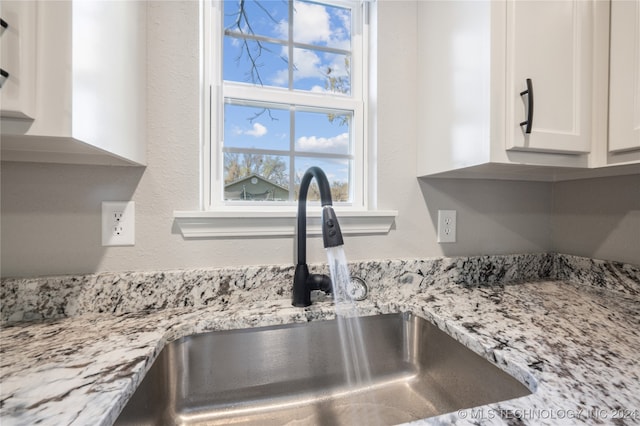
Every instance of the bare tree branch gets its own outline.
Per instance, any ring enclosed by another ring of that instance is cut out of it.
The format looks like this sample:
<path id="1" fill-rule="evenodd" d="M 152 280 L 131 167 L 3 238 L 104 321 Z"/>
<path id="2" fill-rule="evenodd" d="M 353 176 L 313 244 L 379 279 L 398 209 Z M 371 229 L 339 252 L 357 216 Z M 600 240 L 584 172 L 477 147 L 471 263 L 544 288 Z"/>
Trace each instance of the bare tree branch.
<path id="1" fill-rule="evenodd" d="M 285 63 L 289 62 L 284 58 L 264 45 L 261 40 L 242 38 L 242 48 L 236 60 L 238 63 L 245 54 L 251 64 L 250 69 L 247 73 L 248 79 L 254 84 L 259 84 L 264 87 L 263 80 L 258 69 L 262 66 L 259 61 L 264 51 L 279 56 Z M 238 11 L 235 13 L 236 17 L 234 24 L 225 29 L 225 35 L 232 35 L 233 29 L 242 34 L 257 35 L 251 25 L 251 21 L 247 12 L 246 4 L 246 0 L 239 0 L 238 5 Z M 254 2 L 265 14 L 271 21 L 277 24 L 278 22 L 268 10 L 264 6 L 259 0 Z M 255 47 L 252 49 L 250 42 L 255 43 Z"/>
<path id="2" fill-rule="evenodd" d="M 247 119 L 249 122 L 254 123 L 252 122 L 261 116 L 266 112 L 271 120 L 272 121 L 279 121 L 279 119 L 278 118 L 273 116 L 270 108 L 263 108 L 261 111 L 257 112 L 252 116 Z"/>

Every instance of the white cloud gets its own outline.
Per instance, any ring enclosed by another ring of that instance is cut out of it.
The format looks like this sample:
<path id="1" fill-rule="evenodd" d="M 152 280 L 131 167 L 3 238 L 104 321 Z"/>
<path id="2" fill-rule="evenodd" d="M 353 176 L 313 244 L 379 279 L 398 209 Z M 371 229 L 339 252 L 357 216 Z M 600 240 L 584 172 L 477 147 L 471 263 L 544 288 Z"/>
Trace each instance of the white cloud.
<path id="1" fill-rule="evenodd" d="M 350 50 L 349 28 L 350 24 L 350 14 L 338 8 L 330 8 L 337 18 L 338 24 L 332 26 L 331 17 L 327 7 L 321 5 L 296 1 L 294 5 L 295 13 L 293 33 L 295 41 L 308 44 L 325 45 Z M 329 54 L 321 59 L 319 51 L 307 50 L 296 48 L 293 60 L 295 68 L 294 79 L 317 78 L 324 79 L 327 69 L 331 68 L 333 76 L 344 76 L 349 75 L 345 69 L 344 57 L 340 55 Z M 282 69 L 274 73 L 271 79 L 272 83 L 279 86 L 286 86 L 288 82 L 288 69 Z M 276 35 L 288 40 L 288 24 L 287 20 L 281 20 L 275 27 Z M 289 60 L 286 45 L 281 52 L 281 56 Z"/>
<path id="2" fill-rule="evenodd" d="M 277 71 L 276 71 L 274 75 L 271 79 L 271 82 L 276 86 L 284 86 L 286 87 L 288 83 L 288 69 L 281 69 Z"/>
<path id="3" fill-rule="evenodd" d="M 294 22 L 294 41 L 309 44 L 324 44 L 338 48 L 349 49 L 350 40 L 349 31 L 351 24 L 351 17 L 350 13 L 339 8 L 330 8 L 332 13 L 337 19 L 339 23 L 332 26 L 331 17 L 327 7 L 321 5 L 296 1 L 294 4 L 295 13 Z M 282 38 L 288 39 L 288 22 L 282 19 L 275 27 L 276 34 Z"/>
<path id="4" fill-rule="evenodd" d="M 246 130 L 242 132 L 244 134 L 256 137 L 260 137 L 265 135 L 268 131 L 266 127 L 259 123 L 254 123 L 252 129 L 250 130 Z"/>
<path id="5" fill-rule="evenodd" d="M 322 61 L 315 52 L 310 50 L 296 49 L 294 53 L 294 59 L 295 69 L 294 73 L 297 79 L 312 77 L 319 78 L 324 77 L 321 70 L 322 66 Z"/>
<path id="6" fill-rule="evenodd" d="M 295 10 L 296 14 L 294 20 L 294 40 L 298 42 L 309 43 L 328 42 L 332 34 L 330 22 L 330 17 L 325 7 L 320 5 L 300 2 L 295 2 Z"/>
<path id="7" fill-rule="evenodd" d="M 342 32 L 346 29 L 350 29 L 351 25 L 351 14 L 347 10 L 343 9 L 336 8 L 334 13 L 338 18 L 341 22 L 342 27 L 337 30 Z"/>
<path id="8" fill-rule="evenodd" d="M 330 17 L 325 7 L 320 5 L 300 2 L 296 1 L 294 4 L 295 13 L 294 24 L 294 40 L 298 42 L 307 43 L 329 42 L 332 33 L 330 22 Z M 276 32 L 283 38 L 288 38 L 288 21 L 282 20 L 276 25 Z"/>
<path id="9" fill-rule="evenodd" d="M 323 69 L 326 67 L 322 63 L 321 59 L 314 51 L 302 49 L 295 49 L 294 56 L 295 54 L 294 61 L 295 67 L 294 76 L 296 80 L 307 78 L 324 78 Z M 272 83 L 279 86 L 286 86 L 288 81 L 288 69 L 284 68 L 277 71 L 271 79 Z M 282 47 L 282 56 L 286 58 L 288 57 L 287 47 Z"/>
<path id="10" fill-rule="evenodd" d="M 334 137 L 328 138 L 312 136 L 308 137 L 304 136 L 297 139 L 296 147 L 301 150 L 318 152 L 319 151 L 324 151 L 329 150 L 333 152 L 342 150 L 346 151 L 349 144 L 349 134 L 346 132 Z"/>

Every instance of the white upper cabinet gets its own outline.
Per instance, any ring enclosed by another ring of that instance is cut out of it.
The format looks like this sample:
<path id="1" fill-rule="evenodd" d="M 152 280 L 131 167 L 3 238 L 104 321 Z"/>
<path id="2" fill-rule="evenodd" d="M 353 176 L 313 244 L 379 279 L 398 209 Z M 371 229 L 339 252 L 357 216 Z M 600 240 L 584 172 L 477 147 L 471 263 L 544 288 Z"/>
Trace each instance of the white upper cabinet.
<path id="1" fill-rule="evenodd" d="M 591 145 L 591 109 L 592 101 L 594 28 L 593 3 L 583 0 L 539 1 L 516 1 L 506 2 L 507 84 L 507 149 L 569 153 L 589 153 Z M 526 133 L 526 125 L 519 124 L 528 120 L 532 120 L 530 133 Z M 527 88 L 526 79 L 530 79 L 531 93 L 520 94 Z"/>
<path id="2" fill-rule="evenodd" d="M 0 79 L 2 85 L 0 89 L 2 96 L 0 106 L 0 116 L 24 119 L 33 119 L 35 112 L 35 95 L 34 91 L 35 77 L 35 47 L 36 25 L 36 8 L 34 2 L 26 1 L 1 1 L 0 6 L 0 16 L 4 22 L 0 30 L 0 67 L 4 72 Z"/>
<path id="3" fill-rule="evenodd" d="M 35 74 L 33 83 L 34 111 L 26 117 L 2 113 L 2 160 L 115 165 L 144 165 L 146 161 L 146 1 L 75 0 L 71 1 L 41 1 L 17 2 L 31 5 L 35 19 L 35 41 L 29 45 L 19 44 L 20 57 L 35 57 Z M 1 90 L 3 109 L 9 95 L 4 86 Z M 14 2 L 2 0 L 2 9 Z"/>
<path id="4" fill-rule="evenodd" d="M 624 153 L 630 151 L 640 150 L 640 0 L 613 0 L 611 6 L 611 39 L 610 62 L 610 97 L 609 120 L 609 152 L 614 153 Z"/>
<path id="5" fill-rule="evenodd" d="M 417 144 L 417 176 L 479 177 L 534 180 L 557 180 L 563 174 L 586 170 L 592 165 L 591 153 L 593 144 L 606 142 L 608 69 L 609 3 L 605 1 L 571 0 L 543 1 L 515 0 L 483 0 L 479 1 L 438 1 L 418 2 L 418 113 L 422 123 Z M 526 93 L 529 80 L 532 93 Z M 526 123 L 532 120 L 529 134 Z"/>

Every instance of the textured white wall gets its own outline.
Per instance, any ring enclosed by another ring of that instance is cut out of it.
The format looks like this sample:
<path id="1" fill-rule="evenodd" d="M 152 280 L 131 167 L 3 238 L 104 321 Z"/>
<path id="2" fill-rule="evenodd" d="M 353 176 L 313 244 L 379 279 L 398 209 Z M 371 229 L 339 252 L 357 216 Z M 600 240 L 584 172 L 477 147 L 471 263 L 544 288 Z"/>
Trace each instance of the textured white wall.
<path id="1" fill-rule="evenodd" d="M 568 253 L 588 257 L 611 260 L 640 265 L 640 175 L 625 176 L 571 181 L 556 183 L 553 188 L 553 215 L 552 226 L 554 250 L 561 253 Z"/>
<path id="2" fill-rule="evenodd" d="M 144 169 L 13 163 L 2 163 L 1 267 L 3 276 L 27 276 L 135 270 L 158 270 L 252 264 L 287 264 L 293 261 L 293 242 L 290 238 L 210 240 L 183 240 L 173 225 L 173 210 L 197 210 L 199 203 L 198 151 L 198 66 L 197 1 L 160 1 L 148 3 L 148 167 Z M 415 144 L 419 134 L 420 118 L 416 116 L 416 6 L 414 2 L 381 0 L 379 4 L 379 65 L 378 176 L 379 208 L 399 210 L 395 227 L 387 236 L 346 237 L 346 250 L 350 259 L 411 258 L 450 255 L 538 252 L 551 250 L 552 193 L 550 184 L 467 180 L 418 180 L 415 176 Z M 100 247 L 100 201 L 129 199 L 136 201 L 136 245 L 132 247 Z M 440 246 L 436 241 L 434 228 L 438 209 L 458 209 L 458 243 Z M 319 238 L 308 243 L 309 262 L 325 261 Z"/>

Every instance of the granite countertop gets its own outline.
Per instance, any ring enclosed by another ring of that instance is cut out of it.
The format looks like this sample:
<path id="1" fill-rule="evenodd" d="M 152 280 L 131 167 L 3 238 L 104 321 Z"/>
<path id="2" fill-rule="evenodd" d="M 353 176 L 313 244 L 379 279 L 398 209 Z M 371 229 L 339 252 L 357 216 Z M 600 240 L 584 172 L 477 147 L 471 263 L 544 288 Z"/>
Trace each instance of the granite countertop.
<path id="1" fill-rule="evenodd" d="M 575 423 L 630 424 L 640 423 L 640 302 L 638 295 L 618 293 L 561 280 L 549 280 L 470 287 L 448 283 L 438 283 L 422 289 L 419 280 L 401 279 L 396 286 L 372 287 L 369 300 L 359 303 L 362 315 L 397 312 L 409 312 L 427 319 L 478 353 L 489 359 L 527 385 L 534 392 L 529 396 L 414 422 L 413 424 L 571 424 Z M 331 301 L 321 301 L 308 308 L 293 308 L 287 295 L 279 298 L 199 307 L 170 308 L 158 311 L 118 314 L 89 314 L 37 323 L 19 323 L 6 326 L 0 331 L 1 353 L 0 421 L 4 425 L 111 425 L 165 343 L 185 335 L 212 330 L 252 327 L 332 318 L 334 314 Z"/>

